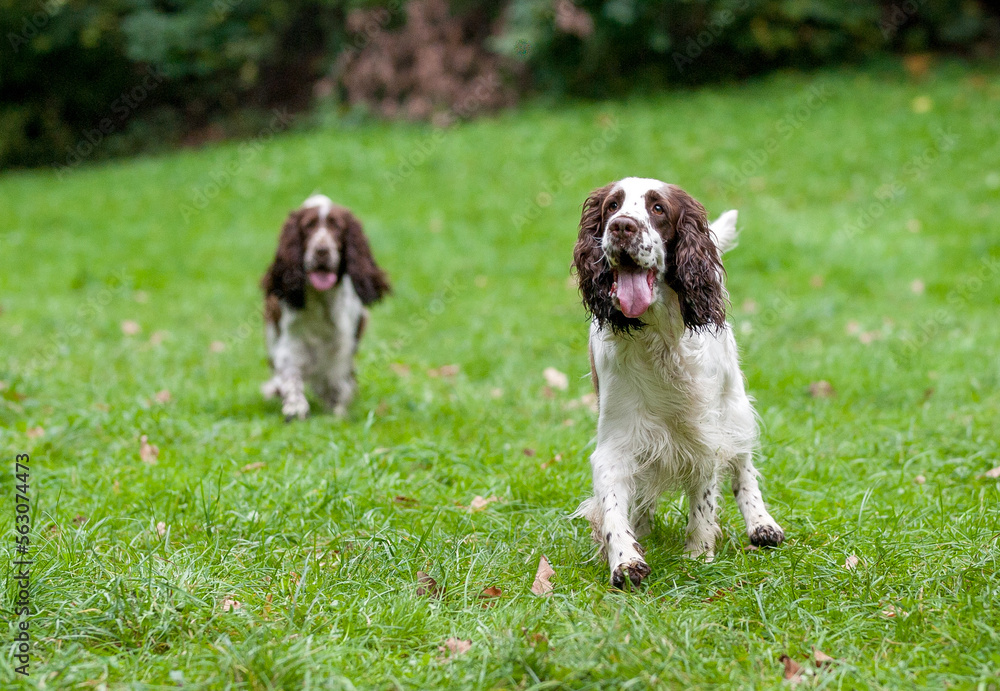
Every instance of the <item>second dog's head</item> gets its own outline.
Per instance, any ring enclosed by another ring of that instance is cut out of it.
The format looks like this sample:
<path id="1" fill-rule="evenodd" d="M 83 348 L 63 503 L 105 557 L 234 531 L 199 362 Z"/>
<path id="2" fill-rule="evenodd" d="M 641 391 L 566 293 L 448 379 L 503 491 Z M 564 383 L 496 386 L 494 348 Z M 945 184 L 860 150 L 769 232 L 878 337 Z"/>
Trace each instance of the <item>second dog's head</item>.
<path id="1" fill-rule="evenodd" d="M 360 221 L 347 209 L 336 205 L 325 195 L 313 195 L 287 217 L 282 229 L 274 262 L 265 279 L 265 290 L 288 302 L 293 307 L 300 308 L 304 306 L 307 287 L 321 293 L 332 289 L 342 283 L 344 276 L 349 276 L 356 292 L 365 305 L 379 301 L 390 289 L 388 279 L 380 267 L 376 264 Z"/>
<path id="2" fill-rule="evenodd" d="M 595 190 L 584 203 L 578 240 L 574 250 L 574 261 L 585 306 L 601 327 L 609 325 L 615 333 L 627 333 L 644 325 L 641 318 L 656 301 L 676 298 L 686 327 L 695 330 L 724 326 L 726 297 L 720 252 L 713 239 L 704 207 L 679 187 L 651 179 L 626 178 Z"/>

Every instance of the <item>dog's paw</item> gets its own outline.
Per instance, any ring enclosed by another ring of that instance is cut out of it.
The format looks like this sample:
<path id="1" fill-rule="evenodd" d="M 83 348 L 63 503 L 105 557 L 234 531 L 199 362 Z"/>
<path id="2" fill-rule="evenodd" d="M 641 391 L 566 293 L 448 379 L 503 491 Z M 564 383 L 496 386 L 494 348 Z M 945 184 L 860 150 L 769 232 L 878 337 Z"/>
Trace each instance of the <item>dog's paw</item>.
<path id="1" fill-rule="evenodd" d="M 783 542 L 785 538 L 784 533 L 781 527 L 775 523 L 759 525 L 748 531 L 748 536 L 752 545 L 759 547 L 773 547 L 777 546 Z"/>
<path id="2" fill-rule="evenodd" d="M 650 567 L 641 559 L 636 558 L 626 563 L 621 563 L 612 571 L 611 578 L 611 583 L 613 587 L 620 589 L 624 589 L 626 581 L 631 582 L 632 586 L 638 587 L 642 582 L 651 572 Z"/>
<path id="3" fill-rule="evenodd" d="M 305 396 L 299 397 L 290 397 L 285 400 L 282 407 L 282 412 L 286 421 L 291 421 L 295 419 L 305 419 L 309 413 L 309 404 Z"/>
<path id="4" fill-rule="evenodd" d="M 281 389 L 279 384 L 276 378 L 269 380 L 261 385 L 261 393 L 265 399 L 271 399 L 280 395 Z"/>

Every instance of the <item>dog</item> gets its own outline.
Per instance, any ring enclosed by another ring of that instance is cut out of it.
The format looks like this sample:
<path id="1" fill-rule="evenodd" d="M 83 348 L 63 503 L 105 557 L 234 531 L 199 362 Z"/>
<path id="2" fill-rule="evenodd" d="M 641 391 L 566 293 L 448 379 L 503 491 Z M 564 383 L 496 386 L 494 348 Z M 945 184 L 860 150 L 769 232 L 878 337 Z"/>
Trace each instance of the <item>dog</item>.
<path id="1" fill-rule="evenodd" d="M 724 473 L 732 477 L 732 490 L 745 521 L 750 542 L 757 546 L 778 546 L 785 534 L 768 512 L 762 498 L 753 461 L 758 442 L 757 418 L 744 382 L 732 329 L 725 321 L 727 298 L 721 254 L 735 245 L 737 211 L 728 211 L 710 226 L 704 207 L 681 188 L 657 180 L 631 177 L 594 190 L 584 204 L 573 261 L 585 307 L 591 318 L 589 348 L 592 383 L 599 399 L 596 447 L 591 457 L 594 495 L 582 503 L 576 514 L 590 520 L 594 538 L 610 567 L 612 586 L 623 588 L 627 580 L 637 587 L 650 573 L 639 539 L 648 534 L 657 502 L 663 492 L 680 486 L 690 500 L 685 555 L 712 559 L 718 532 L 717 490 Z"/>
<path id="2" fill-rule="evenodd" d="M 339 417 L 344 417 L 357 388 L 354 358 L 369 319 L 367 307 L 379 301 L 392 290 L 384 271 L 377 265 L 360 222 L 350 210 L 336 205 L 326 196 L 318 194 L 309 197 L 298 209 L 290 213 L 283 225 L 274 259 L 261 281 L 265 297 L 264 315 L 267 347 L 272 376 L 261 388 L 265 398 L 280 397 L 285 420 L 303 419 L 309 415 L 310 406 L 305 394 L 305 383 Z"/>

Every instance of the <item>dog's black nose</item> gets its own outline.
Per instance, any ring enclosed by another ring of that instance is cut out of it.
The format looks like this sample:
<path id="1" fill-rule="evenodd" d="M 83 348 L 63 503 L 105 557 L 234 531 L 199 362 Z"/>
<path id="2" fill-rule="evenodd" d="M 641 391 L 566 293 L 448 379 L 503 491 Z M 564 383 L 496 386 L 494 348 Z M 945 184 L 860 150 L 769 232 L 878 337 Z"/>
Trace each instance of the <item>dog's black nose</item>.
<path id="1" fill-rule="evenodd" d="M 316 248 L 315 255 L 317 260 L 326 260 L 330 259 L 331 254 L 329 248 L 324 246 Z"/>
<path id="2" fill-rule="evenodd" d="M 612 236 L 624 239 L 630 238 L 638 232 L 639 228 L 637 223 L 632 219 L 625 217 L 620 217 L 615 219 L 609 224 L 608 229 Z"/>

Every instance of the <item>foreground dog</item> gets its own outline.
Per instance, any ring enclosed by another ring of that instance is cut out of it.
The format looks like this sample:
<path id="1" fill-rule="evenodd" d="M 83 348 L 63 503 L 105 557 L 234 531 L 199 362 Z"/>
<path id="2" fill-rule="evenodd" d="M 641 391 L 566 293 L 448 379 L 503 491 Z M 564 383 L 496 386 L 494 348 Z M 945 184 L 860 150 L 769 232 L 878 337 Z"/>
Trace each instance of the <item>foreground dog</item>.
<path id="1" fill-rule="evenodd" d="M 592 380 L 599 399 L 597 446 L 591 458 L 594 496 L 583 503 L 577 513 L 590 519 L 595 539 L 609 562 L 612 585 L 622 588 L 627 578 L 637 586 L 650 572 L 638 539 L 648 533 L 658 498 L 667 489 L 678 486 L 684 489 L 690 502 L 685 554 L 712 558 L 717 534 L 717 485 L 727 471 L 752 544 L 774 546 L 784 541 L 783 531 L 769 514 L 762 499 L 752 461 L 758 438 L 756 417 L 745 388 L 732 329 L 725 322 L 726 295 L 721 253 L 735 245 L 736 211 L 727 212 L 710 228 L 703 206 L 678 187 L 652 179 L 626 178 L 594 191 L 585 202 L 574 257 L 584 304 L 592 318 L 589 342 Z"/>
<path id="2" fill-rule="evenodd" d="M 380 300 L 391 289 L 387 277 L 375 262 L 360 222 L 348 209 L 334 205 L 327 196 L 313 195 L 288 216 L 282 229 L 275 258 L 264 277 L 266 339 L 273 376 L 261 387 L 265 397 L 281 396 L 285 419 L 305 418 L 310 410 L 305 394 L 305 382 L 339 416 L 343 416 L 356 390 L 354 356 L 368 320 L 368 310 L 364 307 Z"/>

